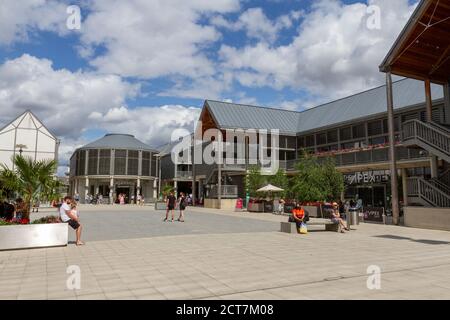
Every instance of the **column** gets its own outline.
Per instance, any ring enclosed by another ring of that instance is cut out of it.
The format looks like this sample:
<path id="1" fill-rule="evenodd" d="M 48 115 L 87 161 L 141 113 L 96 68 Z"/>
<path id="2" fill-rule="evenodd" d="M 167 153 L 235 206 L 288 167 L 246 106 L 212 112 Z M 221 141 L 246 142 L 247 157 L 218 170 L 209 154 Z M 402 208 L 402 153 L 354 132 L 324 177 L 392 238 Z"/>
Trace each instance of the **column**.
<path id="1" fill-rule="evenodd" d="M 403 168 L 401 169 L 402 185 L 403 195 L 404 205 L 405 207 L 408 206 L 408 186 L 407 177 L 408 179 L 407 173 L 407 169 Z"/>
<path id="2" fill-rule="evenodd" d="M 432 122 L 432 103 L 431 86 L 431 82 L 429 79 L 425 80 L 425 86 L 426 106 L 426 112 L 427 122 Z M 430 166 L 431 168 L 431 174 L 432 178 L 437 178 L 438 176 L 438 167 L 437 156 L 431 154 Z"/>
<path id="3" fill-rule="evenodd" d="M 112 176 L 110 179 L 110 189 L 109 194 L 110 204 L 114 204 L 114 196 L 113 198 L 114 190 L 114 179 Z"/>
<path id="4" fill-rule="evenodd" d="M 85 182 L 85 198 L 86 200 L 89 193 L 89 179 L 86 175 Z"/>
<path id="5" fill-rule="evenodd" d="M 197 197 L 196 186 L 196 172 L 195 163 L 196 162 L 192 161 L 192 197 L 193 205 L 195 206 L 196 201 Z"/>
<path id="6" fill-rule="evenodd" d="M 155 180 L 157 179 L 153 180 L 153 197 L 155 200 L 156 201 L 158 197 L 157 186 L 157 180 Z"/>
<path id="7" fill-rule="evenodd" d="M 390 151 L 389 149 L 390 159 L 391 187 L 391 200 L 392 206 L 393 224 L 398 226 L 399 220 L 399 212 L 398 189 L 398 184 L 397 169 L 395 149 L 395 133 L 394 114 L 393 95 L 392 76 L 391 72 L 387 72 L 386 75 L 387 101 L 388 120 Z"/>
<path id="8" fill-rule="evenodd" d="M 450 79 L 444 86 L 444 118 L 444 123 L 450 125 Z"/>
<path id="9" fill-rule="evenodd" d="M 218 164 L 218 190 L 217 188 L 218 196 L 218 209 L 221 209 L 222 191 L 222 165 L 220 164 Z"/>
<path id="10" fill-rule="evenodd" d="M 139 177 L 137 180 L 137 185 L 136 196 L 139 195 L 141 195 L 141 181 Z"/>
<path id="11" fill-rule="evenodd" d="M 177 180 L 174 181 L 175 196 L 177 199 L 178 197 L 178 187 Z"/>

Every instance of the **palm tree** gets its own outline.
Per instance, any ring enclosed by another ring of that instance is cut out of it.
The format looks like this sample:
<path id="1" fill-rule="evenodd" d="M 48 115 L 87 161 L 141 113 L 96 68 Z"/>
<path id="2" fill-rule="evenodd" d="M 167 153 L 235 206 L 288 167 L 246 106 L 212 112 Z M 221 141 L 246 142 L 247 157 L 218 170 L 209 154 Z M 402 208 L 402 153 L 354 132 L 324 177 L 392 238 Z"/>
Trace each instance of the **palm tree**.
<path id="1" fill-rule="evenodd" d="M 13 156 L 14 170 L 9 169 L 6 165 L 1 165 L 0 176 L 0 181 L 7 190 L 15 191 L 22 196 L 25 203 L 26 212 L 23 218 L 29 219 L 31 204 L 34 200 L 51 195 L 56 192 L 59 183 L 55 181 L 54 173 L 56 172 L 57 164 L 55 160 L 44 160 L 36 161 L 29 157 L 24 157 L 20 155 Z"/>

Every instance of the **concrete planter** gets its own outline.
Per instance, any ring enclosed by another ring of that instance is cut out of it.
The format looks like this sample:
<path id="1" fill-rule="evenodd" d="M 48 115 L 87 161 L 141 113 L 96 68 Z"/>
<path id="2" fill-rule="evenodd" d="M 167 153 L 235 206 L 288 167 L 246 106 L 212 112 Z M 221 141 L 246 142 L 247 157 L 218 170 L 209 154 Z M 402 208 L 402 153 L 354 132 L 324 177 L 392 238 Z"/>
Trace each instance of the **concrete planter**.
<path id="1" fill-rule="evenodd" d="M 50 247 L 63 246 L 67 246 L 68 242 L 68 223 L 57 223 L 55 224 L 18 225 L 4 226 L 0 226 L 0 250 L 24 249 Z"/>
<path id="2" fill-rule="evenodd" d="M 248 208 L 247 207 L 248 212 L 264 212 L 264 204 L 262 203 L 249 203 Z"/>
<path id="3" fill-rule="evenodd" d="M 156 202 L 155 205 L 155 210 L 166 210 L 167 208 L 166 203 L 164 202 Z"/>

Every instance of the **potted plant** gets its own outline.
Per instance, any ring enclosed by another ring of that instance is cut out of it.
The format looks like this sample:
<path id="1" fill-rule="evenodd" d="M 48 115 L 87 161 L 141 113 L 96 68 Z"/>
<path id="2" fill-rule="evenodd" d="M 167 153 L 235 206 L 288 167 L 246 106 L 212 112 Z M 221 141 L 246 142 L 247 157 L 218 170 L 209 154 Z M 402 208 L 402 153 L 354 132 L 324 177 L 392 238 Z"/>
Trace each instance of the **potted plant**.
<path id="1" fill-rule="evenodd" d="M 30 211 L 32 202 L 38 199 L 49 199 L 49 197 L 55 197 L 60 184 L 55 178 L 54 174 L 57 166 L 56 161 L 52 160 L 44 160 L 38 161 L 18 155 L 13 158 L 14 170 L 10 169 L 3 165 L 0 168 L 0 187 L 3 194 L 14 193 L 22 198 L 22 206 L 20 210 L 20 214 L 8 221 L 2 220 L 0 223 L 0 250 L 20 249 L 29 248 L 59 246 L 65 246 L 68 242 L 68 228 L 66 223 L 60 223 L 58 218 L 50 218 L 48 217 L 35 221 L 30 225 Z"/>

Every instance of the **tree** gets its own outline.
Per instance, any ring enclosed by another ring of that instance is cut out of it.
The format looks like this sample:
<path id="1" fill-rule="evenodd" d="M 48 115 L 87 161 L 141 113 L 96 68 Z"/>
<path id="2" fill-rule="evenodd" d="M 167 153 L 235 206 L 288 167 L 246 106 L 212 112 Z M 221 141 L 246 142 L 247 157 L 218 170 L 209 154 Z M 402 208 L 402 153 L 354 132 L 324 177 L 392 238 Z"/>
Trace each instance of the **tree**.
<path id="1" fill-rule="evenodd" d="M 24 157 L 20 155 L 16 155 L 13 159 L 14 167 L 14 171 L 2 164 L 0 176 L 3 184 L 8 189 L 17 192 L 21 197 L 22 195 L 25 205 L 25 212 L 24 219 L 29 219 L 31 205 L 32 201 L 38 199 L 54 192 L 54 187 L 56 186 L 54 174 L 56 172 L 57 164 L 55 160 L 44 160 L 36 161 L 29 157 Z"/>
<path id="2" fill-rule="evenodd" d="M 164 197 L 167 197 L 170 193 L 174 191 L 174 187 L 168 184 L 165 184 L 162 189 L 162 193 Z"/>
<path id="3" fill-rule="evenodd" d="M 265 179 L 262 175 L 259 167 L 257 166 L 251 166 L 247 174 L 245 183 L 246 185 L 246 190 L 252 198 L 258 196 L 257 190 L 261 188 L 263 185 L 265 181 Z"/>
<path id="4" fill-rule="evenodd" d="M 312 202 L 324 200 L 324 195 L 322 185 L 322 178 L 321 169 L 316 159 L 310 156 L 306 155 L 296 164 L 297 173 L 293 179 L 293 191 L 296 199 L 302 202 Z"/>
<path id="5" fill-rule="evenodd" d="M 341 195 L 344 190 L 344 178 L 342 174 L 336 170 L 334 159 L 328 158 L 322 163 L 323 184 L 325 197 L 325 200 L 329 201 L 333 201 L 337 199 L 340 199 Z"/>
<path id="6" fill-rule="evenodd" d="M 280 188 L 284 189 L 284 191 L 279 193 L 280 196 L 285 197 L 289 192 L 289 180 L 287 176 L 285 171 L 283 169 L 279 169 L 275 175 L 269 177 L 269 182 L 273 185 Z"/>
<path id="7" fill-rule="evenodd" d="M 332 159 L 327 159 L 323 162 L 321 162 L 315 157 L 310 155 L 304 154 L 302 158 L 296 165 L 297 173 L 293 180 L 293 191 L 297 199 L 302 202 L 331 201 L 338 199 L 344 189 L 344 180 L 342 174 L 336 170 L 335 164 Z"/>

